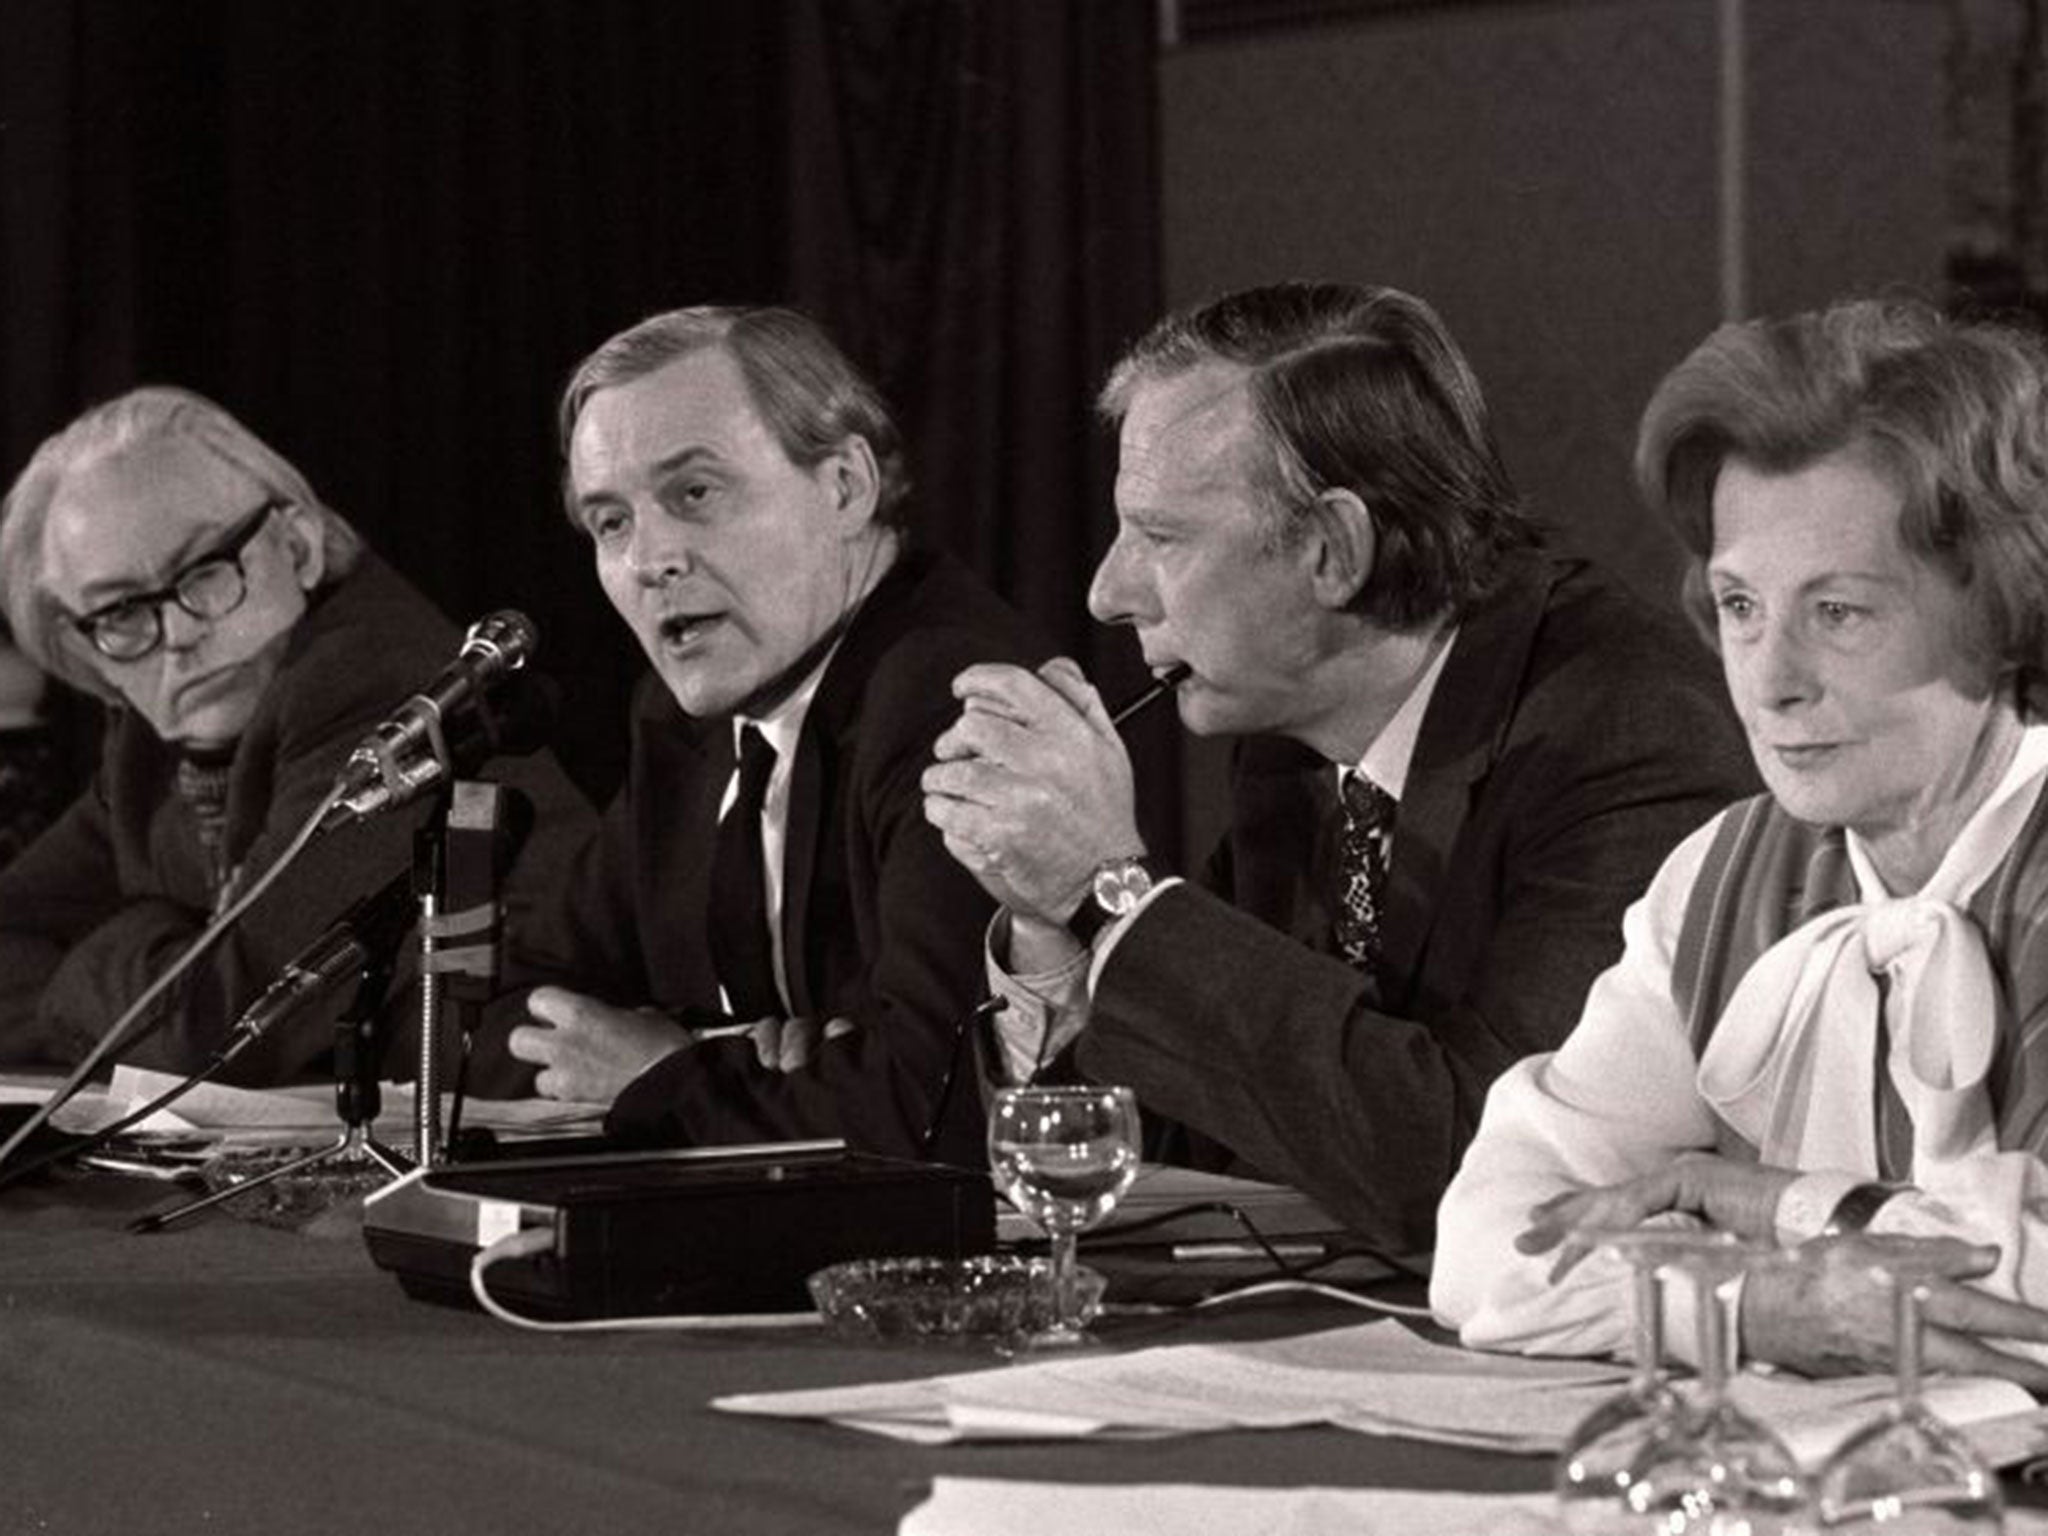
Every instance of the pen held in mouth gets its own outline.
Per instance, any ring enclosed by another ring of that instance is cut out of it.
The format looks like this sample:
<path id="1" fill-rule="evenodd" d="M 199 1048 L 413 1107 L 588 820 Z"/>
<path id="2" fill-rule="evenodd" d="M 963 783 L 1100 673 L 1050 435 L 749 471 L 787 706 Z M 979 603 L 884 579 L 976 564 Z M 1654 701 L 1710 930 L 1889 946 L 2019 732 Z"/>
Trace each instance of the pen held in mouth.
<path id="1" fill-rule="evenodd" d="M 1150 684 L 1111 713 L 1110 724 L 1118 727 L 1173 691 L 1191 675 L 1192 668 L 1185 662 L 1177 662 L 1158 675 Z"/>

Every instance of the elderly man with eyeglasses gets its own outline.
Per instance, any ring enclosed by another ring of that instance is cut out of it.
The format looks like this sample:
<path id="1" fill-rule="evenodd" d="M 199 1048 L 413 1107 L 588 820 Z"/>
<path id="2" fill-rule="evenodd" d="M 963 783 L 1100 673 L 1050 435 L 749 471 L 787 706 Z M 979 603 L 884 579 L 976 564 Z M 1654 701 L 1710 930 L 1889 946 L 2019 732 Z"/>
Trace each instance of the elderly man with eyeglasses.
<path id="1" fill-rule="evenodd" d="M 0 876 L 0 1063 L 74 1062 L 210 918 L 277 858 L 327 790 L 353 745 L 456 650 L 457 630 L 364 544 L 294 468 L 216 405 L 184 390 L 142 388 L 90 410 L 40 447 L 0 506 L 0 604 L 25 656 L 112 706 L 98 772 L 87 792 Z M 183 987 L 126 1059 L 172 1071 L 205 1063 L 239 1012 L 335 915 L 406 867 L 422 807 L 315 842 Z M 536 803 L 536 828 L 507 882 L 512 917 L 558 878 L 591 813 L 550 756 L 507 764 L 502 775 Z M 281 1026 L 236 1060 L 235 1080 L 272 1083 L 321 1074 L 344 992 Z M 525 1073 L 486 1045 L 472 1087 L 515 1086 Z"/>

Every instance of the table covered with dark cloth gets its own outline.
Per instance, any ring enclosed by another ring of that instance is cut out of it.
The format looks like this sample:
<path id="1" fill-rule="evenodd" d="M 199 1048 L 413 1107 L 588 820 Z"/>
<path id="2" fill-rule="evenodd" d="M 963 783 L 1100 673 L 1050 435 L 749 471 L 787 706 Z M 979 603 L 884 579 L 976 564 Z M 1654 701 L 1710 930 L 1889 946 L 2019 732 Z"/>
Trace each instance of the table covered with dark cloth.
<path id="1" fill-rule="evenodd" d="M 1162 1440 L 914 1447 L 820 1423 L 721 1414 L 707 1405 L 717 1394 L 840 1385 L 979 1368 L 994 1358 L 971 1350 L 853 1346 L 817 1330 L 537 1335 L 467 1311 L 410 1300 L 342 1223 L 318 1237 L 214 1216 L 152 1236 L 128 1235 L 127 1219 L 163 1200 L 163 1189 L 107 1175 L 64 1176 L 0 1193 L 0 1536 L 342 1536 L 504 1536 L 663 1532 L 782 1536 L 892 1532 L 940 1474 L 1068 1481 L 1367 1486 L 1525 1491 L 1547 1486 L 1548 1463 L 1324 1429 L 1229 1433 Z M 1107 1337 L 1126 1347 L 1338 1326 L 1362 1315 L 1329 1303 L 1291 1301 L 1255 1309 L 1111 1322 Z"/>

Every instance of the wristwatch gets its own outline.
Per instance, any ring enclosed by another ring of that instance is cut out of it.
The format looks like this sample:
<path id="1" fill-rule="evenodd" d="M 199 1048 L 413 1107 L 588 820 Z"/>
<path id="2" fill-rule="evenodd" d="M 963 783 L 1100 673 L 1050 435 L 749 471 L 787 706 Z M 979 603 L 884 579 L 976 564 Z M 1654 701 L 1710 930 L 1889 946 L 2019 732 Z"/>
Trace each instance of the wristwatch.
<path id="1" fill-rule="evenodd" d="M 1096 936 L 1107 923 L 1134 910 L 1149 893 L 1161 875 L 1156 865 L 1144 856 L 1112 858 L 1099 864 L 1093 874 L 1089 893 L 1068 921 L 1067 927 L 1084 947 L 1091 947 Z"/>
<path id="2" fill-rule="evenodd" d="M 1907 1192 L 1912 1186 L 1897 1183 L 1865 1182 L 1852 1187 L 1834 1207 L 1823 1229 L 1822 1236 L 1836 1236 L 1865 1230 L 1881 1208 L 1897 1195 Z"/>

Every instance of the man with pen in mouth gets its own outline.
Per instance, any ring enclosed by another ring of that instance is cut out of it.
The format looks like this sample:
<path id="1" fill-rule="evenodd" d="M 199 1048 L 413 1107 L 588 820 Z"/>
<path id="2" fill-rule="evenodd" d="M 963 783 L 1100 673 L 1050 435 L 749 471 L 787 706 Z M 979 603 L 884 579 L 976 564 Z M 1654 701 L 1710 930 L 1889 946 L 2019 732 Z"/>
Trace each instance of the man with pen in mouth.
<path id="1" fill-rule="evenodd" d="M 935 1154 L 981 1159 L 979 1098 L 954 1092 L 943 1124 L 933 1128 L 958 1017 L 981 992 L 980 943 L 991 905 L 921 817 L 918 775 L 954 708 L 948 680 L 973 661 L 1032 661 L 1046 654 L 1019 618 L 957 562 L 916 546 L 904 531 L 910 477 L 887 405 L 817 325 L 788 309 L 698 307 L 655 316 L 604 342 L 574 372 L 560 406 L 567 514 L 588 540 L 600 585 L 652 663 L 634 699 L 628 780 L 547 915 L 525 934 L 515 965 L 529 1018 L 510 1038 L 545 1096 L 608 1103 L 607 1131 L 626 1142 L 694 1145 L 833 1135 L 880 1152 Z"/>
<path id="2" fill-rule="evenodd" d="M 1525 1054 L 1554 1047 L 1575 1020 L 1590 980 L 1619 953 L 1622 911 L 1679 837 L 1753 784 L 1708 653 L 1677 618 L 1635 601 L 1584 561 L 1554 558 L 1504 472 L 1476 379 L 1437 315 L 1422 301 L 1389 288 L 1290 283 L 1241 291 L 1161 321 L 1114 369 L 1099 403 L 1120 430 L 1116 536 L 1088 593 L 1096 619 L 1130 626 L 1192 732 L 1236 738 L 1229 827 L 1203 869 L 1182 880 L 1149 859 L 1135 821 L 1131 765 L 1100 701 L 1073 664 L 971 666 L 953 684 L 964 707 L 923 775 L 926 814 L 956 857 L 1005 908 L 989 933 L 990 971 L 1005 999 L 988 1068 L 1008 1082 L 1051 1069 L 1129 1085 L 1170 1131 L 1152 1150 L 1295 1184 L 1370 1244 L 1399 1255 L 1428 1249 L 1434 1210 L 1496 1075 Z"/>

